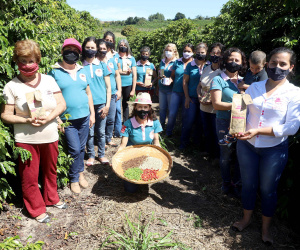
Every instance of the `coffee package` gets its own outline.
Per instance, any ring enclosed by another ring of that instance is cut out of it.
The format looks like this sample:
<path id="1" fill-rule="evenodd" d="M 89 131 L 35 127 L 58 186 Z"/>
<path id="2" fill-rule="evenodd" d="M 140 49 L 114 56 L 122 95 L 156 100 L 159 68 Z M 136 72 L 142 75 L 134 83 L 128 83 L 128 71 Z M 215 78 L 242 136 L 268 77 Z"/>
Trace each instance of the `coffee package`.
<path id="1" fill-rule="evenodd" d="M 210 87 L 202 87 L 201 90 L 202 97 L 200 101 L 203 102 L 211 102 L 211 100 Z"/>
<path id="2" fill-rule="evenodd" d="M 129 70 L 130 64 L 130 60 L 128 59 L 122 59 L 122 71 L 127 72 Z"/>
<path id="3" fill-rule="evenodd" d="M 145 86 L 150 86 L 152 84 L 152 80 L 153 70 L 149 68 L 146 69 L 145 80 Z"/>
<path id="4" fill-rule="evenodd" d="M 164 76 L 164 69 L 160 69 L 159 72 L 159 76 L 162 77 Z"/>
<path id="5" fill-rule="evenodd" d="M 40 91 L 38 90 L 36 90 L 36 91 L 28 93 L 26 93 L 26 98 L 27 104 L 29 108 L 31 117 L 34 118 L 38 118 L 44 116 L 46 116 L 46 113 L 44 108 L 42 105 L 42 95 Z"/>

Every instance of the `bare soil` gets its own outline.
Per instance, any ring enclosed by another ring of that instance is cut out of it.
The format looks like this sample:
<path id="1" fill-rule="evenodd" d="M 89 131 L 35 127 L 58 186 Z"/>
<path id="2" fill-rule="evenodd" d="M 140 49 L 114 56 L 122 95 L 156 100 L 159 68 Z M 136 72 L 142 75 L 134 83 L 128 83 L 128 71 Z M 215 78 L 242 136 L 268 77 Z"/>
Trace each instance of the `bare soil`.
<path id="1" fill-rule="evenodd" d="M 265 247 L 261 240 L 261 214 L 259 206 L 259 202 L 254 214 L 252 224 L 241 233 L 233 232 L 230 227 L 242 214 L 241 202 L 237 198 L 221 195 L 221 178 L 218 166 L 213 166 L 211 161 L 207 160 L 196 146 L 192 146 L 184 152 L 178 150 L 179 133 L 177 132 L 172 140 L 166 139 L 168 149 L 173 159 L 174 163 L 170 176 L 161 182 L 150 185 L 140 185 L 140 189 L 136 194 L 125 193 L 123 186 L 123 181 L 117 177 L 109 166 L 104 166 L 97 162 L 92 166 L 86 168 L 85 174 L 90 186 L 78 196 L 73 195 L 68 187 L 59 191 L 59 195 L 69 206 L 67 210 L 62 210 L 52 207 L 46 208 L 52 219 L 48 225 L 39 223 L 29 217 L 20 199 L 5 207 L 8 209 L 0 214 L 0 242 L 7 237 L 17 235 L 21 237 L 22 242 L 26 242 L 27 237 L 31 236 L 30 243 L 40 240 L 45 242 L 43 249 L 99 249 L 109 234 L 108 229 L 112 229 L 122 233 L 127 215 L 133 222 L 143 221 L 147 223 L 153 215 L 154 219 L 151 224 L 149 230 L 164 235 L 173 230 L 172 238 L 187 245 L 192 249 L 264 249 Z M 285 222 L 275 217 L 273 223 L 272 231 L 275 241 L 274 246 L 270 249 L 300 249 L 299 236 L 291 230 Z M 110 161 L 117 148 L 111 147 L 106 150 L 106 155 Z M 120 143 L 120 139 L 113 139 L 113 142 Z"/>

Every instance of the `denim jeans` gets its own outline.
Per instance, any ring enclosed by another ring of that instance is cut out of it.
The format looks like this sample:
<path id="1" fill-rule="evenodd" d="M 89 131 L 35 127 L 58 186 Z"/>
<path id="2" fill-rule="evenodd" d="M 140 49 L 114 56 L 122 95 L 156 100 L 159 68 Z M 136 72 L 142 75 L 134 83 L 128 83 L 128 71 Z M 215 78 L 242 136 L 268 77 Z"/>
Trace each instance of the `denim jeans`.
<path id="1" fill-rule="evenodd" d="M 193 127 L 195 124 L 193 136 L 193 140 L 195 144 L 201 144 L 203 130 L 202 129 L 202 125 L 200 113 L 200 104 L 198 98 L 191 97 L 192 102 L 190 102 L 189 107 L 188 109 L 184 108 L 182 123 L 182 129 L 180 147 L 185 148 L 189 143 L 189 141 Z"/>
<path id="2" fill-rule="evenodd" d="M 240 172 L 238 163 L 236 157 L 236 142 L 226 145 L 220 145 L 220 162 L 221 174 L 223 181 L 223 183 L 230 183 L 232 179 L 233 184 L 238 184 L 240 181 Z M 216 118 L 216 124 L 218 140 L 224 139 L 224 135 L 228 134 L 229 131 L 230 121 L 231 120 Z M 231 160 L 234 166 L 233 176 L 231 179 Z"/>
<path id="3" fill-rule="evenodd" d="M 159 90 L 159 110 L 160 122 L 163 128 L 165 127 L 165 123 L 168 109 L 170 107 L 170 103 L 172 91 L 168 90 Z"/>
<path id="4" fill-rule="evenodd" d="M 243 208 L 247 210 L 254 210 L 256 198 L 258 188 L 260 188 L 261 198 L 262 214 L 267 217 L 271 217 L 275 214 L 277 199 L 277 188 L 280 178 L 288 159 L 288 140 L 285 141 L 273 147 L 263 148 L 256 148 L 247 141 L 243 141 L 239 140 L 237 146 L 237 153 L 240 166 L 242 181 L 242 198 Z"/>
<path id="5" fill-rule="evenodd" d="M 100 111 L 104 106 L 105 108 L 105 104 L 101 104 L 97 105 L 94 105 L 95 113 L 95 123 L 89 130 L 88 138 L 87 143 L 87 154 L 89 158 L 95 158 L 94 141 L 94 135 L 96 131 L 97 140 L 98 152 L 98 157 L 100 158 L 104 157 L 105 153 L 105 130 L 107 117 L 106 116 L 103 120 L 100 116 L 99 110 Z"/>
<path id="6" fill-rule="evenodd" d="M 67 127 L 65 129 L 66 143 L 67 141 L 68 149 L 69 153 L 74 160 L 71 166 L 70 167 L 69 173 L 70 181 L 73 182 L 78 182 L 79 180 L 79 173 L 84 171 L 84 162 L 85 146 L 87 141 L 89 130 L 89 116 L 86 117 L 73 120 L 69 120 L 71 124 Z"/>
<path id="7" fill-rule="evenodd" d="M 211 157 L 215 158 L 219 158 L 220 152 L 219 146 L 218 143 L 218 139 L 216 129 L 216 114 L 212 113 L 205 112 L 201 110 L 200 111 L 201 119 L 203 127 L 204 136 L 205 138 L 205 146 L 206 152 L 208 152 Z"/>
<path id="8" fill-rule="evenodd" d="M 121 108 L 121 97 L 116 103 L 116 111 L 115 115 L 114 132 L 114 136 L 119 137 L 120 137 L 120 132 L 122 127 L 122 123 Z"/>
<path id="9" fill-rule="evenodd" d="M 184 93 L 178 92 L 172 92 L 171 97 L 169 109 L 168 122 L 166 131 L 166 135 L 172 135 L 172 134 L 176 121 L 177 114 L 180 106 L 182 107 L 182 113 L 184 110 L 184 102 L 185 98 Z"/>
<path id="10" fill-rule="evenodd" d="M 106 143 L 109 143 L 111 140 L 113 132 L 115 119 L 116 113 L 116 102 L 117 96 L 112 94 L 111 99 L 109 111 L 107 117 L 106 124 L 105 135 Z"/>

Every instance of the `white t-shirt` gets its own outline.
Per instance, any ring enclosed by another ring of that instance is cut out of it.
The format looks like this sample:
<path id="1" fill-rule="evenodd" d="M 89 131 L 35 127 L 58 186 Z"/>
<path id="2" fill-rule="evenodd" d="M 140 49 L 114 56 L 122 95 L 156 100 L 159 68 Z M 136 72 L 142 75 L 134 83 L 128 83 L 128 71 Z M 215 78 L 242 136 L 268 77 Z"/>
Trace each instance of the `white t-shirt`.
<path id="1" fill-rule="evenodd" d="M 4 88 L 3 93 L 7 105 L 14 105 L 16 115 L 26 118 L 30 118 L 30 111 L 26 99 L 26 93 L 29 93 L 38 90 L 42 93 L 42 105 L 47 113 L 45 114 L 50 114 L 52 110 L 56 108 L 56 100 L 53 94 L 61 92 L 61 91 L 53 77 L 46 75 L 42 74 L 38 74 L 38 81 L 36 85 L 32 86 L 28 84 L 22 82 L 16 77 L 6 84 Z M 43 126 L 37 127 L 30 124 L 14 124 L 14 131 L 15 141 L 20 143 L 37 144 L 46 143 L 50 143 L 58 140 L 59 136 L 58 137 L 57 124 L 56 119 L 54 119 Z"/>
<path id="2" fill-rule="evenodd" d="M 205 93 L 205 92 L 209 92 L 210 90 L 211 83 L 214 77 L 220 75 L 222 71 L 220 69 L 214 70 L 212 70 L 211 65 L 209 65 L 204 69 L 200 79 L 201 85 L 201 93 L 202 97 Z M 208 105 L 204 105 L 200 103 L 200 109 L 205 112 L 212 113 L 216 113 L 216 112 L 213 108 L 212 104 Z"/>

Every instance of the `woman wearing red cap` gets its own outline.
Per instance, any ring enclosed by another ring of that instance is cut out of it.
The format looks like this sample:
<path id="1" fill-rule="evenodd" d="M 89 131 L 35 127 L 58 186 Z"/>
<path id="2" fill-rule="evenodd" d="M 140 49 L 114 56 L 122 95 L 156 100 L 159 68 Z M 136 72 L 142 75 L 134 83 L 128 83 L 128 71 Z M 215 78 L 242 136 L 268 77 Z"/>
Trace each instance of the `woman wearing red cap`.
<path id="1" fill-rule="evenodd" d="M 67 109 L 60 117 L 59 122 L 65 121 L 66 119 L 64 115 L 69 113 L 70 117 L 68 120 L 72 124 L 64 129 L 69 152 L 74 160 L 70 168 L 69 174 L 71 185 L 71 191 L 76 194 L 80 194 L 81 188 L 87 188 L 88 184 L 83 175 L 84 167 L 84 161 L 85 147 L 87 140 L 89 129 L 95 122 L 95 116 L 92 95 L 87 81 L 86 72 L 84 68 L 76 63 L 79 59 L 79 55 L 82 51 L 80 43 L 74 38 L 65 39 L 62 49 L 63 61 L 54 65 L 52 70 L 48 74 L 53 76 L 61 89 L 66 102 Z"/>
<path id="2" fill-rule="evenodd" d="M 46 213 L 46 206 L 54 206 L 61 209 L 67 208 L 66 204 L 60 200 L 57 191 L 57 177 L 56 166 L 58 154 L 58 137 L 57 123 L 55 118 L 66 109 L 66 105 L 60 89 L 54 79 L 51 77 L 37 72 L 39 68 L 38 64 L 41 60 L 41 53 L 38 44 L 31 40 L 18 41 L 15 45 L 13 59 L 18 66 L 20 74 L 9 82 L 4 87 L 3 95 L 6 101 L 1 118 L 6 123 L 13 124 L 16 146 L 30 151 L 32 158 L 23 162 L 19 157 L 19 171 L 21 180 L 23 199 L 25 205 L 30 215 L 35 218 L 38 222 L 45 223 L 49 222 L 50 218 Z M 43 193 L 40 192 L 38 180 L 40 167 Z M 37 113 L 33 113 L 38 103 L 44 108 Z M 33 107 L 28 105 L 28 95 L 36 103 L 31 103 Z"/>

